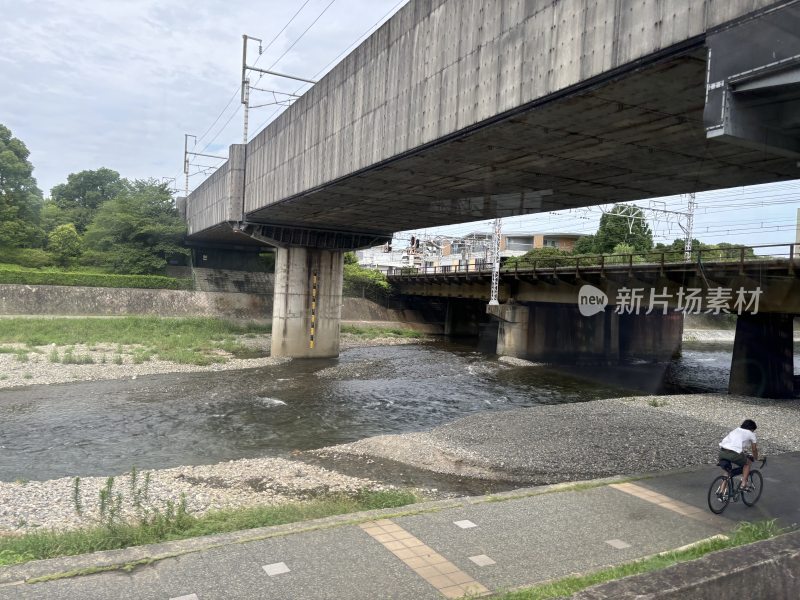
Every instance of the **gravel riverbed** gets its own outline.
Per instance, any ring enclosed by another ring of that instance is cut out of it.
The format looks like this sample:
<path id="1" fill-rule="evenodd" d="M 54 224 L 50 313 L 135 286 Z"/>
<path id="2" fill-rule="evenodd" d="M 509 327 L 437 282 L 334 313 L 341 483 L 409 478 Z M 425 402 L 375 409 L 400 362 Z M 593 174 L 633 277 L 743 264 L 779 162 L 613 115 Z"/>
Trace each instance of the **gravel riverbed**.
<path id="1" fill-rule="evenodd" d="M 335 470 L 338 459 L 353 473 L 352 464 L 392 461 L 430 472 L 471 479 L 533 485 L 653 471 L 714 462 L 719 439 L 745 418 L 756 419 L 761 450 L 768 454 L 800 450 L 800 401 L 778 401 L 710 394 L 665 396 L 643 396 L 477 413 L 426 431 L 373 437 L 346 444 L 297 454 L 293 459 L 271 458 L 244 459 L 203 466 L 186 466 L 140 473 L 134 486 L 129 473 L 116 476 L 113 490 L 122 494 L 122 513 L 130 516 L 143 509 L 163 509 L 184 496 L 190 513 L 263 504 L 276 504 L 314 497 L 322 493 L 390 488 L 371 467 L 372 478 L 349 476 Z M 99 492 L 108 480 L 100 476 L 81 478 L 77 491 L 81 513 L 77 512 L 75 478 L 36 481 L 0 482 L 0 536 L 45 528 L 69 529 L 99 522 Z M 0 387 L 84 380 L 130 378 L 146 374 L 185 371 L 207 371 L 265 366 L 285 359 L 230 359 L 224 363 L 202 367 L 152 360 L 138 364 L 132 363 L 133 349 L 123 349 L 123 364 L 66 365 L 48 362 L 48 346 L 40 353 L 30 352 L 28 362 L 19 362 L 13 354 L 0 354 Z M 366 339 L 344 333 L 341 348 L 413 343 L 420 341 L 406 338 Z M 247 342 L 268 349 L 270 336 L 249 337 Z M 442 497 L 434 488 L 417 489 L 422 496 Z M 75 353 L 104 352 L 104 348 L 74 348 Z M 337 374 L 323 370 L 317 376 L 329 377 Z M 142 494 L 145 478 L 149 478 L 146 495 Z M 503 359 L 521 365 L 526 361 Z"/>
<path id="2" fill-rule="evenodd" d="M 207 372 L 256 368 L 283 363 L 291 359 L 266 357 L 239 359 L 222 350 L 217 353 L 224 362 L 205 365 L 182 364 L 154 358 L 137 363 L 136 352 L 139 348 L 135 345 L 97 344 L 90 347 L 83 345 L 62 346 L 50 345 L 30 348 L 19 344 L 2 344 L 7 351 L 0 353 L 0 389 L 22 386 L 88 381 L 138 378 L 143 375 L 188 372 Z M 394 337 L 384 337 L 369 339 L 353 334 L 342 334 L 340 348 L 344 350 L 355 347 L 418 343 L 421 339 Z M 271 336 L 267 334 L 248 337 L 240 336 L 235 340 L 240 344 L 268 352 L 271 344 Z M 55 354 L 62 358 L 69 348 L 74 357 L 86 360 L 88 364 L 67 364 L 51 361 L 51 356 Z"/>
<path id="3" fill-rule="evenodd" d="M 535 485 L 655 471 L 716 462 L 719 440 L 746 418 L 753 418 L 758 424 L 759 447 L 763 454 L 772 454 L 800 450 L 800 400 L 777 401 L 717 394 L 694 394 L 665 396 L 642 396 L 553 405 L 474 414 L 424 432 L 378 436 L 314 451 L 315 455 L 334 461 L 339 457 L 395 461 L 433 472 L 464 477 Z"/>
<path id="4" fill-rule="evenodd" d="M 114 491 L 123 494 L 122 514 L 136 515 L 133 488 L 142 489 L 145 475 L 150 478 L 144 508 L 164 510 L 168 501 L 176 502 L 184 495 L 189 513 L 200 514 L 210 510 L 286 502 L 314 497 L 325 492 L 353 492 L 360 489 L 380 490 L 393 488 L 379 479 L 347 476 L 336 471 L 336 460 L 346 461 L 352 472 L 353 460 L 371 463 L 385 459 L 435 473 L 473 479 L 534 485 L 654 471 L 715 462 L 718 441 L 746 417 L 757 420 L 761 452 L 771 454 L 800 450 L 800 401 L 777 401 L 709 394 L 699 395 L 631 397 L 570 404 L 549 405 L 474 414 L 424 432 L 379 436 L 299 454 L 296 459 L 267 458 L 238 460 L 204 466 L 187 466 L 139 473 L 135 487 L 128 472 L 116 478 Z M 80 480 L 79 493 L 82 515 L 76 512 L 74 477 L 47 481 L 0 483 L 0 535 L 42 528 L 68 529 L 99 522 L 99 493 L 107 478 L 93 477 Z M 444 497 L 434 488 L 419 488 L 415 491 L 426 498 Z M 303 460 L 304 455 L 325 459 L 328 468 L 311 465 Z"/>

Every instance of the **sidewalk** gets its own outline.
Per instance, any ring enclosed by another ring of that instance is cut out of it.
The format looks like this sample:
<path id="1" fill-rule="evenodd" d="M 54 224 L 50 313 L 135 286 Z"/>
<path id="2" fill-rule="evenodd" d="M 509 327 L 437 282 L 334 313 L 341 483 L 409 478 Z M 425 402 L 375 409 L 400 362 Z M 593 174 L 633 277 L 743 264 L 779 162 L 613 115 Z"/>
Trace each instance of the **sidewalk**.
<path id="1" fill-rule="evenodd" d="M 713 515 L 706 506 L 706 492 L 717 469 L 710 466 L 597 487 L 558 491 L 559 486 L 521 490 L 498 495 L 416 505 L 402 509 L 323 519 L 318 521 L 70 558 L 0 568 L 0 599 L 88 599 L 194 600 L 227 599 L 367 600 L 386 599 L 433 600 L 514 588 L 628 561 L 681 546 L 731 530 L 739 521 L 777 518 L 782 526 L 793 525 L 799 518 L 800 481 L 797 477 L 800 452 L 771 457 L 764 471 L 764 495 L 754 508 L 732 503 L 721 517 Z M 108 564 L 121 564 L 164 555 L 175 555 L 128 571 L 119 570 L 30 584 L 23 579 Z"/>

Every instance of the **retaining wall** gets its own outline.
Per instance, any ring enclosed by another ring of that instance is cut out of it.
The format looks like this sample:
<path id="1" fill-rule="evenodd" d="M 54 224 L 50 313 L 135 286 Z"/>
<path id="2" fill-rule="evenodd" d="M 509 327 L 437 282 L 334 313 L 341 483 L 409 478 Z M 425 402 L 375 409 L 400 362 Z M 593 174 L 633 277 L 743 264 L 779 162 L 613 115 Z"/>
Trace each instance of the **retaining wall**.
<path id="1" fill-rule="evenodd" d="M 722 598 L 738 598 L 750 600 L 786 600 L 800 597 L 800 532 L 796 531 L 772 539 L 727 550 L 712 553 L 696 560 L 675 565 L 665 569 L 594 586 L 572 596 L 570 600 L 616 600 L 622 598 L 636 598 L 644 600 L 718 600 Z"/>
<path id="2" fill-rule="evenodd" d="M 119 316 L 124 315 L 150 315 L 184 317 L 197 316 L 272 320 L 272 294 L 253 294 L 122 288 L 99 288 L 72 286 L 39 286 L 2 284 L 0 288 L 0 314 L 9 315 Z"/>

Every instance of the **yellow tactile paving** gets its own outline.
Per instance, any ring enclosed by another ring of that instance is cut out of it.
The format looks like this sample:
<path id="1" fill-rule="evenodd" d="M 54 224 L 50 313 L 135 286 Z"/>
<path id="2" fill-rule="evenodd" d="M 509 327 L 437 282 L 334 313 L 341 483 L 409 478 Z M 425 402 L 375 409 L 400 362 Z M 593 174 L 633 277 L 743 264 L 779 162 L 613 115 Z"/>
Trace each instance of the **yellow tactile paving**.
<path id="1" fill-rule="evenodd" d="M 447 598 L 460 598 L 466 595 L 481 595 L 488 594 L 489 590 L 420 540 L 391 521 L 386 519 L 364 523 L 360 526 L 363 530 L 401 560 L 416 573 L 428 582 Z"/>
<path id="2" fill-rule="evenodd" d="M 632 483 L 623 483 L 619 484 L 611 484 L 610 487 L 654 504 L 671 511 L 696 520 L 719 525 L 719 522 L 710 514 L 705 510 L 682 502 Z"/>

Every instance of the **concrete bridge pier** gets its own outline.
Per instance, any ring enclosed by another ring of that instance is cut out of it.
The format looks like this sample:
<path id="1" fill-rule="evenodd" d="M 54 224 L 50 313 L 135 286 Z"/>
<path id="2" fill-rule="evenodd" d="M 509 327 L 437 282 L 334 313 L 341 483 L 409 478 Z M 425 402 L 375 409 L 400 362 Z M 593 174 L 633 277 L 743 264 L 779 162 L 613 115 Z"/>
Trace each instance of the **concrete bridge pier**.
<path id="1" fill-rule="evenodd" d="M 761 313 L 754 315 L 744 314 L 737 317 L 737 321 L 729 384 L 729 393 L 770 398 L 792 398 L 795 392 L 795 384 L 793 370 L 793 315 L 777 313 Z"/>
<path id="2" fill-rule="evenodd" d="M 618 315 L 612 308 L 589 317 L 580 314 L 577 305 L 550 303 L 508 303 L 487 308 L 487 312 L 498 320 L 497 354 L 538 361 L 586 364 L 615 364 L 625 358 L 666 361 L 680 352 L 684 317 L 680 313 L 640 315 Z"/>
<path id="3" fill-rule="evenodd" d="M 683 326 L 684 321 L 682 313 L 672 312 L 665 314 L 654 312 L 650 314 L 627 314 L 619 316 L 619 340 L 621 356 L 646 360 L 665 361 L 680 355 L 682 346 Z"/>
<path id="4" fill-rule="evenodd" d="M 271 354 L 276 357 L 313 358 L 335 357 L 339 355 L 344 255 L 343 251 L 302 247 L 278 247 L 276 254 Z"/>
<path id="5" fill-rule="evenodd" d="M 497 318 L 498 322 L 496 353 L 501 356 L 511 356 L 519 358 L 528 358 L 528 334 L 530 310 L 528 306 L 523 304 L 506 303 L 506 304 L 487 306 L 487 313 Z"/>

